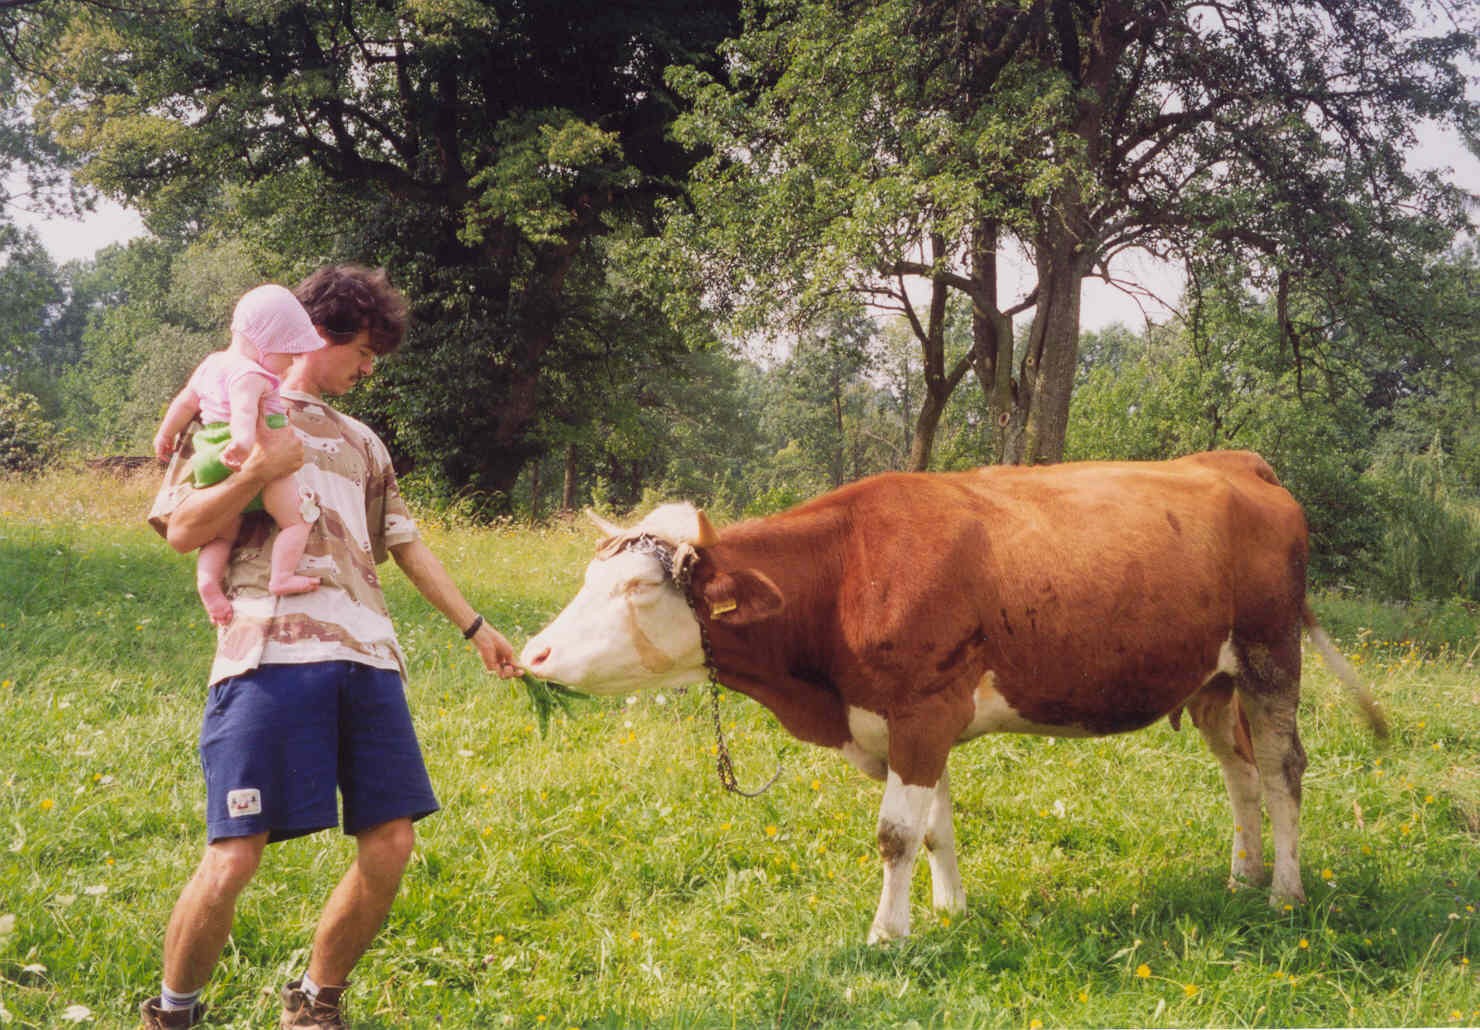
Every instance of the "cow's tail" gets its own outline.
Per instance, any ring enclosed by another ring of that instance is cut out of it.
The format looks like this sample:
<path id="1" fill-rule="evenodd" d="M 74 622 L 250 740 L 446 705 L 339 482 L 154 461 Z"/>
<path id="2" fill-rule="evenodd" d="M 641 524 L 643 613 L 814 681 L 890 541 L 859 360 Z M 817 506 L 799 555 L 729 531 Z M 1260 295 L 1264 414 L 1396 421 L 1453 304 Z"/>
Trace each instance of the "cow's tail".
<path id="1" fill-rule="evenodd" d="M 1376 699 L 1351 664 L 1341 653 L 1318 623 L 1307 601 L 1302 606 L 1303 622 L 1312 642 L 1328 666 L 1346 688 L 1349 697 L 1365 716 L 1372 731 L 1377 737 L 1385 739 L 1389 734 L 1388 723 Z"/>

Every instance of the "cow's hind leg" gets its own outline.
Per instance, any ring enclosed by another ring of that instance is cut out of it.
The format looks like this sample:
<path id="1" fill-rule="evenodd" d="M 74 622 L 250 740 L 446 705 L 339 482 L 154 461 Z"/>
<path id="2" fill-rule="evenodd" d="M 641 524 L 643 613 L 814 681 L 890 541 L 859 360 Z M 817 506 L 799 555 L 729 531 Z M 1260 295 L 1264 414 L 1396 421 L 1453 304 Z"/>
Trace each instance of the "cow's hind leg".
<path id="1" fill-rule="evenodd" d="M 1242 648 L 1238 689 L 1241 702 L 1247 713 L 1253 749 L 1274 838 L 1274 863 L 1270 902 L 1272 906 L 1305 901 L 1298 860 L 1299 815 L 1302 792 L 1302 778 L 1307 762 L 1297 728 L 1300 672 L 1299 629 L 1295 627 L 1287 640 L 1273 647 L 1251 644 Z"/>
<path id="2" fill-rule="evenodd" d="M 1261 784 L 1252 748 L 1248 724 L 1228 676 L 1220 674 L 1186 703 L 1187 710 L 1209 748 L 1219 762 L 1233 817 L 1233 835 L 1230 880 L 1230 887 L 1262 884 L 1265 880 L 1262 839 Z"/>
<path id="3" fill-rule="evenodd" d="M 959 913 L 965 909 L 965 895 L 958 866 L 953 825 L 953 817 L 948 772 L 942 772 L 929 805 L 924 842 L 928 850 L 932 881 L 933 907 L 940 911 Z"/>

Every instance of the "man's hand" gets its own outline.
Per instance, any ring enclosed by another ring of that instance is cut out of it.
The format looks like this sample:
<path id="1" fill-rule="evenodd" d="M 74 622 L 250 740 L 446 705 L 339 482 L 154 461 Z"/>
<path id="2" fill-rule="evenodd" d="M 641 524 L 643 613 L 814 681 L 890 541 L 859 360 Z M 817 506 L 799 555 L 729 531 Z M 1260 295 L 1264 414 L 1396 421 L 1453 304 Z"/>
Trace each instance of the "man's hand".
<path id="1" fill-rule="evenodd" d="M 485 621 L 470 640 L 478 651 L 487 670 L 496 674 L 505 679 L 510 679 L 521 675 L 523 671 L 517 664 L 512 646 L 502 634 Z"/>
<path id="2" fill-rule="evenodd" d="M 240 471 L 260 484 L 264 484 L 291 474 L 304 464 L 304 453 L 302 443 L 288 425 L 280 429 L 271 429 L 259 413 L 256 442 L 241 464 Z"/>
<path id="3" fill-rule="evenodd" d="M 166 436 L 162 431 L 154 437 L 153 447 L 156 458 L 161 462 L 168 462 L 175 449 L 175 437 Z"/>

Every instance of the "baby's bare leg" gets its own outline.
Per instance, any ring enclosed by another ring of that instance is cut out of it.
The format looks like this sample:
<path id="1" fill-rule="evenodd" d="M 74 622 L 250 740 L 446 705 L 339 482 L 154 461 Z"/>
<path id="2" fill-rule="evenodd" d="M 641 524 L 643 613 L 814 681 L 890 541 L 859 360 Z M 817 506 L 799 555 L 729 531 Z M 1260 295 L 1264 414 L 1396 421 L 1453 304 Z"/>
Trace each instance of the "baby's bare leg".
<path id="1" fill-rule="evenodd" d="M 223 589 L 224 576 L 240 521 L 236 519 L 223 535 L 210 541 L 199 549 L 197 564 L 197 592 L 212 622 L 220 627 L 229 624 L 233 614 L 233 608 Z"/>
<path id="2" fill-rule="evenodd" d="M 269 589 L 275 595 L 299 594 L 315 589 L 320 583 L 319 579 L 298 574 L 297 568 L 305 549 L 310 530 L 300 511 L 300 497 L 296 481 L 291 475 L 269 482 L 263 491 L 264 506 L 277 523 L 279 531 L 272 550 Z"/>

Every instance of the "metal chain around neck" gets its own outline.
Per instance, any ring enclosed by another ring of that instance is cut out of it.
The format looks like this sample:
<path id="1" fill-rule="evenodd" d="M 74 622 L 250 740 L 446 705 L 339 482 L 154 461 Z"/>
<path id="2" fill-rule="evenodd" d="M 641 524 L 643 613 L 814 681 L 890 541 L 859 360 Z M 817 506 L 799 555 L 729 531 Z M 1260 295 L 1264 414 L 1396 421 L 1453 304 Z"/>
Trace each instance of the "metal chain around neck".
<path id="1" fill-rule="evenodd" d="M 698 560 L 698 553 L 686 544 L 672 554 L 670 573 L 689 606 L 698 624 L 704 661 L 708 676 L 713 722 L 716 739 L 716 762 L 718 778 L 727 791 L 746 797 L 757 797 L 771 788 L 781 776 L 781 763 L 770 779 L 753 791 L 744 790 L 739 785 L 724 735 L 720 713 L 721 686 L 717 678 L 717 667 L 706 622 L 699 611 L 692 589 L 692 571 Z"/>

